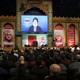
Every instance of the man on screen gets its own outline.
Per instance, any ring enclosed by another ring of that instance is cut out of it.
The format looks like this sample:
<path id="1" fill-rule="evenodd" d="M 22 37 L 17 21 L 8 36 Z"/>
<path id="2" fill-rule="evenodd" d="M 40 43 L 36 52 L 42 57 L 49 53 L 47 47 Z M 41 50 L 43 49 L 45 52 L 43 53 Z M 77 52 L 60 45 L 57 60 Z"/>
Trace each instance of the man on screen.
<path id="1" fill-rule="evenodd" d="M 39 41 L 40 46 L 45 45 L 46 45 L 46 41 L 45 37 L 41 37 L 40 43 Z"/>
<path id="2" fill-rule="evenodd" d="M 33 25 L 31 26 L 30 27 L 28 31 L 29 32 L 37 32 L 42 33 L 42 30 L 40 26 L 38 26 L 38 20 L 35 16 L 35 18 L 33 18 Z"/>

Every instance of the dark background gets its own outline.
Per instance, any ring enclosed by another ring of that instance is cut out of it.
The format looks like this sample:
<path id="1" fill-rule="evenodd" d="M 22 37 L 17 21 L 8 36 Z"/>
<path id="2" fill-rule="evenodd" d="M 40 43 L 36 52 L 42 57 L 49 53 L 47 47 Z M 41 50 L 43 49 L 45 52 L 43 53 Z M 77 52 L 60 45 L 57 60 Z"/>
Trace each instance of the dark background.
<path id="1" fill-rule="evenodd" d="M 80 0 L 52 0 L 53 2 L 53 18 L 55 16 L 60 17 L 58 16 L 63 17 L 80 17 Z M 0 0 L 0 16 L 5 15 L 3 16 L 8 16 L 6 15 L 10 16 L 12 16 L 10 15 L 16 16 L 16 0 Z"/>

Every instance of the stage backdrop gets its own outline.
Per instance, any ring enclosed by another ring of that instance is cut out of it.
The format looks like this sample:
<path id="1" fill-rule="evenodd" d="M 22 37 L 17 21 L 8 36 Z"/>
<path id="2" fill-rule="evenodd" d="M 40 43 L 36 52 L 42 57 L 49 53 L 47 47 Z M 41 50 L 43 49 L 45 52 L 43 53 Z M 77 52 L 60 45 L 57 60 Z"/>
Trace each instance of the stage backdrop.
<path id="1" fill-rule="evenodd" d="M 48 44 L 48 41 L 47 34 L 23 34 L 22 37 L 22 45 L 24 48 L 24 46 L 29 44 L 31 47 L 34 40 L 38 42 L 38 46 L 44 45 Z"/>

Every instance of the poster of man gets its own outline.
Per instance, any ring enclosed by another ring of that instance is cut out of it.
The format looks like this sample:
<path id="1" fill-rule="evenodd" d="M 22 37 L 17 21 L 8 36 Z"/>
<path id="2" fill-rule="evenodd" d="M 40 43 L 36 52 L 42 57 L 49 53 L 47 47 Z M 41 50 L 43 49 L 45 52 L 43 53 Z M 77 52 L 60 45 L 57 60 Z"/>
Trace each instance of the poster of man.
<path id="1" fill-rule="evenodd" d="M 3 47 L 13 47 L 14 45 L 14 30 L 13 26 L 9 23 L 7 23 L 3 26 L 2 33 L 2 39 Z"/>
<path id="2" fill-rule="evenodd" d="M 64 41 L 64 37 L 63 30 L 54 30 L 54 34 L 55 46 L 63 46 Z"/>
<path id="3" fill-rule="evenodd" d="M 13 33 L 12 32 L 14 31 L 10 30 L 4 30 L 4 42 L 8 43 L 12 43 L 13 41 Z"/>

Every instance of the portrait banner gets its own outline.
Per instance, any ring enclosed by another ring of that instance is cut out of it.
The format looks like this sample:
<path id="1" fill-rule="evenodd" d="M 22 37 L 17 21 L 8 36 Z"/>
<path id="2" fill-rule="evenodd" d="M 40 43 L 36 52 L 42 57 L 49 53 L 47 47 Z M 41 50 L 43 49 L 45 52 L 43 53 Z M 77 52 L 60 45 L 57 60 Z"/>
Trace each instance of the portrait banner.
<path id="1" fill-rule="evenodd" d="M 54 34 L 55 46 L 63 46 L 64 35 L 63 34 L 63 30 L 54 30 Z"/>
<path id="2" fill-rule="evenodd" d="M 2 39 L 3 47 L 14 47 L 14 29 L 12 25 L 10 24 L 6 24 L 3 26 L 2 33 Z"/>
<path id="3" fill-rule="evenodd" d="M 54 29 L 54 37 L 55 45 L 53 46 L 58 47 L 59 47 L 63 46 L 64 42 L 64 35 L 63 26 L 61 24 L 57 24 L 55 28 Z"/>
<path id="4" fill-rule="evenodd" d="M 68 46 L 74 46 L 75 44 L 75 27 L 73 26 L 69 26 L 67 30 L 67 34 L 68 42 Z"/>

